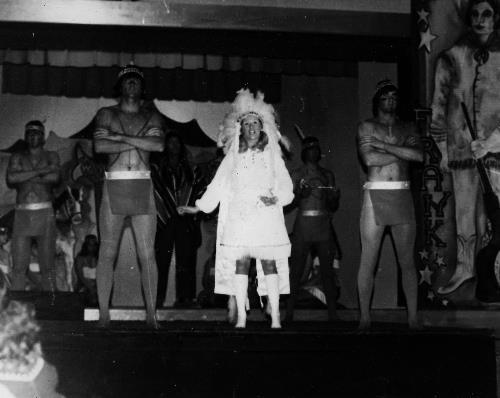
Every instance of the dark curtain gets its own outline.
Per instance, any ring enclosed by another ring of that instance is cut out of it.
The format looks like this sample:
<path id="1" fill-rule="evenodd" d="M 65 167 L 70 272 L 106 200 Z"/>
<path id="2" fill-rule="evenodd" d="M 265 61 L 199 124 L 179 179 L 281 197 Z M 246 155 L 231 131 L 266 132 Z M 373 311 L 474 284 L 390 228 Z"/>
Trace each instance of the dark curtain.
<path id="1" fill-rule="evenodd" d="M 143 69 L 145 75 L 147 98 L 165 100 L 185 100 L 218 102 L 233 101 L 237 90 L 243 87 L 247 87 L 253 91 L 259 90 L 265 93 L 266 101 L 273 103 L 280 103 L 281 83 L 281 75 L 277 73 L 251 72 L 241 71 L 209 71 L 202 69 L 195 70 L 175 69 L 164 69 L 155 67 Z M 42 65 L 3 63 L 3 92 L 22 95 L 41 95 L 96 98 L 101 97 L 110 98 L 115 96 L 113 90 L 119 67 L 61 67 Z"/>

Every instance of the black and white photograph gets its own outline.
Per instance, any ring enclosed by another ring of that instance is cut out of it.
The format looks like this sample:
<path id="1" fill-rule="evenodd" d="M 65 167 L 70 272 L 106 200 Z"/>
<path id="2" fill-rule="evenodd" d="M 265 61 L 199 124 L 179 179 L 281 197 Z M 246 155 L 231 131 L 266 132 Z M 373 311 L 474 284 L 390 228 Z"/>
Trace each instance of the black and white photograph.
<path id="1" fill-rule="evenodd" d="M 0 0 L 0 398 L 110 398 L 239 397 L 438 398 L 493 398 L 500 395 L 500 0 Z"/>

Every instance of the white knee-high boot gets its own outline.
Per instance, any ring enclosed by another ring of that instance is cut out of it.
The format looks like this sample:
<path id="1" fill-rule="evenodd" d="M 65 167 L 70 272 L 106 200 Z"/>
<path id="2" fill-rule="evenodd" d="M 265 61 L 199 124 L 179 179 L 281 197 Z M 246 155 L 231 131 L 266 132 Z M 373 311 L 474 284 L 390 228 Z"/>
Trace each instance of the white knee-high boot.
<path id="1" fill-rule="evenodd" d="M 237 321 L 235 327 L 238 328 L 246 328 L 246 303 L 247 299 L 248 279 L 248 275 L 239 274 L 235 274 L 234 279 L 235 294 L 237 311 Z"/>
<path id="2" fill-rule="evenodd" d="M 280 292 L 279 291 L 279 280 L 277 274 L 270 274 L 265 276 L 266 280 L 266 284 L 268 296 L 268 302 L 270 303 L 271 317 L 271 328 L 281 328 L 280 316 L 279 305 Z"/>

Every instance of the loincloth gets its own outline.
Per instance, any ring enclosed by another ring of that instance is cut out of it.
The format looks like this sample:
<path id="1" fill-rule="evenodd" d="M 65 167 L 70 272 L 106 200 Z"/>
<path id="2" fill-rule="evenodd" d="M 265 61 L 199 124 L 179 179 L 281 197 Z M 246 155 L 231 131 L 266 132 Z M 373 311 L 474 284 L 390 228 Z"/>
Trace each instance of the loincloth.
<path id="1" fill-rule="evenodd" d="M 368 182 L 364 184 L 363 188 L 368 191 L 373 208 L 375 219 L 377 225 L 387 225 L 410 224 L 415 223 L 415 218 L 413 200 L 410 189 L 410 183 L 407 181 L 382 181 L 378 182 Z"/>
<path id="2" fill-rule="evenodd" d="M 111 212 L 117 215 L 136 215 L 155 214 L 156 211 L 153 196 L 152 183 L 149 171 L 117 171 L 105 173 L 105 188 L 108 194 Z"/>
<path id="3" fill-rule="evenodd" d="M 306 210 L 304 211 L 299 211 L 296 218 L 293 231 L 294 236 L 308 242 L 315 242 L 328 241 L 332 239 L 332 231 L 330 215 L 326 211 L 310 210 Z"/>
<path id="4" fill-rule="evenodd" d="M 40 202 L 42 203 L 22 204 L 16 205 L 13 228 L 13 236 L 41 236 L 46 234 L 50 228 L 55 226 L 55 220 L 54 213 L 51 202 Z"/>

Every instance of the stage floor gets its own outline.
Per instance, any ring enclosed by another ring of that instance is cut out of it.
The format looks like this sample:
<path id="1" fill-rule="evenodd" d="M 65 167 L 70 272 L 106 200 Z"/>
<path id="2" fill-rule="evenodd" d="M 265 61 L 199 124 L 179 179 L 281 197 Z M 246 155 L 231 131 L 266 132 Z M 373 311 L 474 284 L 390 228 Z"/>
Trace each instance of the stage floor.
<path id="1" fill-rule="evenodd" d="M 402 309 L 373 311 L 374 328 L 368 333 L 358 333 L 357 328 L 358 311 L 354 310 L 339 310 L 340 322 L 327 323 L 325 310 L 297 310 L 295 322 L 278 331 L 271 330 L 260 309 L 252 309 L 246 330 L 236 330 L 225 321 L 225 309 L 163 309 L 158 311 L 161 330 L 149 330 L 143 321 L 145 314 L 141 309 L 113 309 L 111 328 L 104 330 L 97 328 L 97 309 L 84 309 L 83 302 L 71 294 L 39 295 L 30 293 L 12 297 L 35 305 L 41 326 L 41 338 L 46 359 L 58 368 L 61 394 L 74 398 L 135 397 L 430 397 L 497 397 L 497 361 L 500 356 L 500 319 L 496 308 L 477 310 L 437 310 L 420 312 L 424 330 L 410 331 L 406 325 L 406 312 Z"/>
<path id="2" fill-rule="evenodd" d="M 128 321 L 114 322 L 109 330 L 99 330 L 94 322 L 62 321 L 41 321 L 43 350 L 48 361 L 55 365 L 59 371 L 60 391 L 68 397 L 363 397 L 496 397 L 495 358 L 495 339 L 489 330 L 460 330 L 448 328 L 434 328 L 412 333 L 400 324 L 376 323 L 371 333 L 357 333 L 355 323 L 297 322 L 292 326 L 279 331 L 270 330 L 266 322 L 251 321 L 246 330 L 236 330 L 225 322 L 203 321 L 178 321 L 162 322 L 161 330 L 149 330 L 143 322 Z"/>

